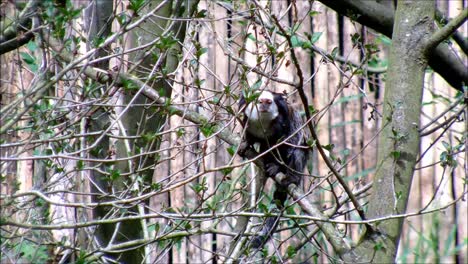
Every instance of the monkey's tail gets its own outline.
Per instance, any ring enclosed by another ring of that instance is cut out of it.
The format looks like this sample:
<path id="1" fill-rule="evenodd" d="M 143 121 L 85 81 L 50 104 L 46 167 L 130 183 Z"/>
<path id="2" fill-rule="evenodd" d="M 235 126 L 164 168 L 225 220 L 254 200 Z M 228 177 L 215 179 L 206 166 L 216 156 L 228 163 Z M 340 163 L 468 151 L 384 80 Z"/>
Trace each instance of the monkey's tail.
<path id="1" fill-rule="evenodd" d="M 274 197 L 273 198 L 277 208 L 278 215 L 273 217 L 268 217 L 258 235 L 254 236 L 252 240 L 251 239 L 251 244 L 252 248 L 257 249 L 261 249 L 272 236 L 276 230 L 280 221 L 281 216 L 281 212 L 284 207 L 287 197 L 287 190 L 277 185 L 277 188 L 274 193 Z"/>

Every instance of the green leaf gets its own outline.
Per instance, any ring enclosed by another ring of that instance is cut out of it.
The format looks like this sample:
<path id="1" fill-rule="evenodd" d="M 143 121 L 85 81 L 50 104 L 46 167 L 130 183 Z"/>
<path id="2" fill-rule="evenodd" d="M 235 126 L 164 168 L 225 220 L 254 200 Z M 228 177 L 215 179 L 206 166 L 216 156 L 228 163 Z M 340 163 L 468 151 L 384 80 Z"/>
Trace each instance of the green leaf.
<path id="1" fill-rule="evenodd" d="M 200 56 L 208 52 L 208 48 L 204 47 L 205 48 L 200 48 L 200 49 L 196 51 L 196 56 L 198 57 L 202 57 Z"/>
<path id="2" fill-rule="evenodd" d="M 20 55 L 23 61 L 27 64 L 29 69 L 33 72 L 37 72 L 38 68 L 36 58 L 31 55 L 28 53 L 24 52 L 20 52 Z"/>
<path id="3" fill-rule="evenodd" d="M 308 109 L 311 115 L 312 115 L 318 112 L 318 110 L 312 105 L 308 105 Z"/>
<path id="4" fill-rule="evenodd" d="M 316 141 L 314 139 L 310 138 L 306 141 L 307 146 L 312 147 L 314 147 L 316 145 Z"/>
<path id="5" fill-rule="evenodd" d="M 442 162 L 446 162 L 448 155 L 447 151 L 443 151 L 440 155 L 440 161 Z"/>
<path id="6" fill-rule="evenodd" d="M 45 205 L 46 204 L 45 200 L 41 198 L 37 198 L 35 201 L 35 206 L 40 207 Z"/>
<path id="7" fill-rule="evenodd" d="M 313 17 L 319 14 L 321 14 L 321 12 L 317 11 L 311 11 L 310 13 L 309 11 L 309 16 Z"/>
<path id="8" fill-rule="evenodd" d="M 381 34 L 376 38 L 376 42 L 379 43 L 381 43 L 386 46 L 390 46 L 392 44 L 392 40 L 386 36 Z"/>
<path id="9" fill-rule="evenodd" d="M 210 124 L 203 124 L 200 128 L 200 129 L 202 133 L 205 137 L 208 137 L 214 134 L 214 127 L 215 129 L 214 125 Z"/>
<path id="10" fill-rule="evenodd" d="M 215 96 L 214 96 L 212 100 L 209 101 L 209 103 L 217 105 L 219 105 L 221 100 L 220 99 L 219 97 Z"/>
<path id="11" fill-rule="evenodd" d="M 450 151 L 451 149 L 451 148 L 450 144 L 445 141 L 442 141 L 442 143 L 446 150 Z"/>
<path id="12" fill-rule="evenodd" d="M 268 49 L 269 52 L 274 54 L 275 52 L 276 54 L 277 49 L 278 48 L 274 45 L 267 43 L 266 44 L 266 45 Z"/>
<path id="13" fill-rule="evenodd" d="M 229 96 L 230 94 L 231 96 L 231 86 L 230 85 L 226 85 L 225 87 L 224 85 L 224 93 L 227 93 L 225 94 Z"/>
<path id="14" fill-rule="evenodd" d="M 30 263 L 46 263 L 48 259 L 47 246 L 41 245 L 37 245 L 31 242 L 27 241 L 24 241 L 15 245 L 14 246 L 14 251 L 18 253 L 25 262 Z"/>
<path id="15" fill-rule="evenodd" d="M 155 43 L 155 46 L 161 50 L 165 50 L 170 49 L 173 45 L 177 43 L 177 40 L 172 33 L 169 33 L 161 36 L 159 41 Z M 206 52 L 202 47 L 201 49 L 197 49 L 196 54 L 197 57 L 201 56 L 204 52 Z"/>
<path id="16" fill-rule="evenodd" d="M 157 138 L 158 134 L 159 133 L 153 132 L 150 132 L 142 134 L 142 136 L 143 142 L 148 143 L 148 142 L 152 142 L 153 140 Z"/>
<path id="17" fill-rule="evenodd" d="M 196 15 L 197 18 L 205 18 L 207 13 L 207 10 L 205 9 L 201 9 L 203 10 L 198 11 Z"/>
<path id="18" fill-rule="evenodd" d="M 374 249 L 376 251 L 378 251 L 383 249 L 384 248 L 385 248 L 383 243 L 381 242 L 377 242 L 376 244 L 375 242 Z"/>
<path id="19" fill-rule="evenodd" d="M 333 48 L 333 49 L 331 53 L 331 58 L 333 61 L 336 57 L 339 51 L 338 47 L 337 47 Z"/>
<path id="20" fill-rule="evenodd" d="M 148 231 L 153 232 L 157 234 L 159 232 L 160 226 L 159 222 L 155 222 L 157 223 L 148 226 Z"/>
<path id="21" fill-rule="evenodd" d="M 458 253 L 464 249 L 466 253 L 466 248 L 468 244 L 468 238 L 466 237 L 465 237 L 462 243 L 456 246 L 450 253 L 450 255 L 454 255 Z"/>
<path id="22" fill-rule="evenodd" d="M 121 83 L 123 88 L 128 91 L 133 90 L 137 90 L 138 88 L 138 87 L 133 81 L 123 78 L 122 77 Z"/>
<path id="23" fill-rule="evenodd" d="M 223 174 L 225 176 L 229 174 L 233 171 L 233 168 L 231 167 L 229 168 L 225 168 L 221 169 L 221 171 Z"/>
<path id="24" fill-rule="evenodd" d="M 314 44 L 319 40 L 323 32 L 314 32 L 312 35 L 311 39 L 311 43 Z"/>
<path id="25" fill-rule="evenodd" d="M 264 213 L 268 212 L 269 211 L 267 206 L 263 203 L 260 203 L 258 206 L 260 211 Z"/>
<path id="26" fill-rule="evenodd" d="M 449 98 L 443 95 L 439 94 L 436 93 L 430 90 L 429 91 L 430 93 L 433 98 L 446 103 L 449 104 L 453 103 L 451 102 L 453 101 Z"/>
<path id="27" fill-rule="evenodd" d="M 334 147 L 334 144 L 330 144 L 326 145 L 322 145 L 322 148 L 326 149 L 324 150 L 332 151 Z"/>
<path id="28" fill-rule="evenodd" d="M 194 82 L 197 87 L 201 87 L 206 81 L 205 79 L 200 79 L 196 78 Z"/>
<path id="29" fill-rule="evenodd" d="M 393 136 L 390 137 L 396 141 L 399 141 L 405 138 L 405 135 L 404 135 L 397 130 L 398 129 L 392 128 L 392 132 Z"/>
<path id="30" fill-rule="evenodd" d="M 286 253 L 289 258 L 293 258 L 297 253 L 296 248 L 290 245 L 287 248 Z"/>
<path id="31" fill-rule="evenodd" d="M 202 192 L 207 190 L 208 189 L 206 179 L 206 177 L 203 177 L 201 183 L 195 183 L 190 186 L 192 190 L 196 191 L 195 192 L 200 194 Z"/>
<path id="32" fill-rule="evenodd" d="M 447 256 L 449 255 L 449 251 L 452 244 L 454 244 L 455 238 L 455 236 L 457 232 L 457 226 L 458 225 L 454 224 L 445 242 L 444 249 L 444 255 Z"/>
<path id="33" fill-rule="evenodd" d="M 397 201 L 401 200 L 403 193 L 402 191 L 397 191 L 399 192 L 395 192 L 395 194 Z"/>
<path id="34" fill-rule="evenodd" d="M 32 41 L 29 41 L 26 46 L 27 47 L 29 51 L 33 52 L 37 50 L 37 46 L 36 42 Z"/>
<path id="35" fill-rule="evenodd" d="M 118 22 L 121 26 L 127 23 L 129 19 L 127 15 L 124 13 L 119 14 L 121 15 L 116 16 Z"/>
<path id="36" fill-rule="evenodd" d="M 316 253 L 312 255 L 313 262 L 314 264 L 318 264 L 319 262 L 318 263 L 319 256 L 320 255 Z"/>
<path id="37" fill-rule="evenodd" d="M 177 237 L 173 239 L 173 241 L 176 245 L 177 250 L 180 252 L 181 248 L 182 241 L 182 237 Z"/>
<path id="38" fill-rule="evenodd" d="M 252 90 L 256 90 L 260 89 L 260 88 L 262 84 L 262 80 L 260 79 L 256 81 L 251 87 Z"/>
<path id="39" fill-rule="evenodd" d="M 297 35 L 293 35 L 291 38 L 291 42 L 292 48 L 298 47 L 302 47 L 303 43 L 303 41 L 301 41 Z"/>
<path id="40" fill-rule="evenodd" d="M 401 152 L 399 151 L 392 151 L 391 154 L 395 160 L 398 160 L 400 158 L 401 154 Z"/>
<path id="41" fill-rule="evenodd" d="M 356 33 L 355 33 L 351 35 L 351 40 L 353 44 L 353 46 L 355 46 L 362 42 L 362 39 L 360 34 Z"/>
<path id="42" fill-rule="evenodd" d="M 282 51 L 277 54 L 277 58 L 279 59 L 283 58 L 285 54 L 284 51 Z"/>
<path id="43" fill-rule="evenodd" d="M 161 189 L 162 188 L 162 184 L 160 183 L 152 183 L 151 186 L 152 191 L 157 191 Z"/>
<path id="44" fill-rule="evenodd" d="M 368 56 L 378 53 L 380 51 L 378 47 L 375 43 L 368 43 L 370 44 L 365 44 L 364 46 L 367 52 L 366 51 L 367 55 Z"/>
<path id="45" fill-rule="evenodd" d="M 235 153 L 238 146 L 228 146 L 230 147 L 226 147 L 228 148 L 226 149 L 228 153 L 232 156 L 234 156 Z"/>
<path id="46" fill-rule="evenodd" d="M 178 130 L 177 128 L 176 134 L 178 138 L 179 136 L 179 138 L 186 134 L 186 132 L 184 128 L 180 128 Z"/>
<path id="47" fill-rule="evenodd" d="M 294 215 L 296 214 L 295 210 L 298 209 L 294 207 L 296 206 L 288 206 L 286 209 L 286 213 L 289 214 Z"/>
<path id="48" fill-rule="evenodd" d="M 305 49 L 311 49 L 312 47 L 312 43 L 309 41 L 304 41 L 302 44 L 302 48 Z"/>
<path id="49" fill-rule="evenodd" d="M 252 33 L 249 33 L 247 36 L 247 38 L 255 42 L 257 41 L 257 40 Z"/>
<path id="50" fill-rule="evenodd" d="M 116 169 L 112 169 L 110 172 L 110 177 L 112 181 L 118 180 L 121 176 L 121 174 L 120 170 Z"/>
<path id="51" fill-rule="evenodd" d="M 213 212 L 217 210 L 218 209 L 218 205 L 219 205 L 218 201 L 215 201 L 217 200 L 212 198 L 216 198 L 218 196 L 214 196 L 211 198 L 213 199 L 209 199 L 206 204 L 209 210 Z"/>
<path id="52" fill-rule="evenodd" d="M 132 10 L 136 12 L 141 8 L 142 8 L 145 3 L 145 0 L 130 0 L 128 5 L 128 9 Z"/>

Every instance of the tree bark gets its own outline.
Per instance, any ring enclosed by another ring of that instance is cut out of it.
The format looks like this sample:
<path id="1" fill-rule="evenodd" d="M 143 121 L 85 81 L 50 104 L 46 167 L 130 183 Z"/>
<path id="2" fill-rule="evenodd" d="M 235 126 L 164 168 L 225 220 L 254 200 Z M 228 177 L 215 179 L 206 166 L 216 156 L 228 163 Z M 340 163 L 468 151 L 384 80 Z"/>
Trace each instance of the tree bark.
<path id="1" fill-rule="evenodd" d="M 157 0 L 149 3 L 142 12 L 145 13 L 163 3 L 163 7 L 156 12 L 157 18 L 147 20 L 139 27 L 131 32 L 131 42 L 128 49 L 137 48 L 143 44 L 149 43 L 157 37 L 166 37 L 171 34 L 178 39 L 178 43 L 164 50 L 159 49 L 154 45 L 138 51 L 130 56 L 131 65 L 135 65 L 135 74 L 157 92 L 170 98 L 172 93 L 172 79 L 163 79 L 151 80 L 155 73 L 161 68 L 170 73 L 174 71 L 179 63 L 178 55 L 182 52 L 181 44 L 185 36 L 185 22 L 176 22 L 165 18 L 186 16 L 190 11 L 189 6 L 193 4 L 189 1 L 179 0 L 167 1 Z M 138 135 L 158 132 L 166 122 L 167 114 L 155 112 L 153 108 L 138 106 L 133 106 L 122 116 L 122 122 L 129 136 Z M 132 173 L 132 180 L 135 184 L 133 188 L 140 193 L 144 189 L 137 183 L 140 176 L 146 186 L 154 182 L 160 181 L 167 175 L 154 173 L 153 169 L 140 170 L 144 168 L 150 168 L 157 160 L 156 155 L 146 155 L 143 159 L 137 158 L 132 161 L 132 168 L 126 161 L 120 164 L 123 171 L 128 171 Z M 131 153 L 136 154 L 143 149 L 147 152 L 153 152 L 159 149 L 161 144 L 161 138 L 157 137 L 150 141 L 137 139 L 131 142 Z M 132 224 L 127 224 L 129 231 L 134 233 L 134 238 L 148 238 L 149 234 L 146 221 L 136 221 Z M 125 93 L 123 96 L 124 104 L 148 104 L 152 101 L 140 93 L 135 99 L 133 94 Z M 144 261 L 143 257 L 149 255 L 149 248 L 145 252 L 140 249 L 140 254 L 135 256 L 124 263 L 140 263 Z M 118 156 L 127 156 L 129 152 L 122 140 L 118 145 Z M 156 250 L 158 261 L 168 261 L 168 257 L 160 258 L 164 251 Z M 169 201 L 169 194 L 160 194 L 159 200 Z M 136 209 L 140 215 L 144 213 L 143 205 Z M 156 204 L 161 208 L 169 204 Z M 155 53 L 163 59 L 155 59 Z M 154 204 L 147 200 L 146 204 Z M 185 10 L 184 14 L 179 12 Z M 185 3 L 185 8 L 181 7 Z"/>
<path id="2" fill-rule="evenodd" d="M 383 130 L 379 139 L 379 150 L 374 189 L 369 203 L 368 214 L 369 219 L 391 215 L 405 213 L 414 167 L 419 150 L 420 135 L 418 131 L 420 120 L 420 114 L 424 75 L 428 60 L 425 55 L 426 43 L 431 34 L 435 9 L 435 3 L 431 1 L 399 1 L 396 13 L 393 38 L 393 44 L 390 51 L 388 75 L 384 99 L 384 105 Z M 403 218 L 385 221 L 374 226 L 375 230 L 366 233 L 360 244 L 346 255 L 346 261 L 354 262 L 393 263 L 396 256 L 403 220 Z"/>

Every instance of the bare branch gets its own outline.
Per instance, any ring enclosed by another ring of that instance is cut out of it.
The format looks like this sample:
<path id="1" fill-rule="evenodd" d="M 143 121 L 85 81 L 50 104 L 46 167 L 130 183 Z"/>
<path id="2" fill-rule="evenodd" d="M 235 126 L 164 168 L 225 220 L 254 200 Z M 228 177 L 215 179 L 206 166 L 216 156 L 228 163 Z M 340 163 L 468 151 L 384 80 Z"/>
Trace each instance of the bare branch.
<path id="1" fill-rule="evenodd" d="M 456 31 L 452 33 L 452 37 L 455 42 L 456 42 L 466 55 L 468 55 L 468 41 L 460 32 Z M 444 26 L 449 22 L 448 18 L 439 10 L 436 10 L 436 20 Z"/>
<path id="2" fill-rule="evenodd" d="M 343 0 L 339 1 L 333 0 L 318 0 L 325 5 L 331 8 L 343 16 L 347 16 L 355 20 L 363 25 L 373 29 L 389 37 L 392 37 L 395 14 L 394 10 L 390 9 L 383 5 L 373 1 L 351 0 Z M 430 54 L 429 62 L 429 66 L 442 76 L 449 84 L 459 91 L 463 91 L 463 83 L 468 84 L 468 71 L 466 71 L 466 66 L 451 52 L 446 44 L 442 43 Z"/>
<path id="3" fill-rule="evenodd" d="M 25 44 L 31 40 L 34 36 L 33 31 L 27 31 L 31 24 L 31 17 L 36 11 L 40 1 L 36 0 L 31 0 L 33 1 L 29 1 L 25 8 L 20 13 L 16 21 L 15 21 L 0 34 L 0 55 L 6 53 L 19 47 Z"/>
<path id="4" fill-rule="evenodd" d="M 468 8 L 465 8 L 457 17 L 453 18 L 450 22 L 440 29 L 433 34 L 427 42 L 426 45 L 426 53 L 428 54 L 443 41 L 446 39 L 454 32 L 467 20 L 468 16 Z"/>

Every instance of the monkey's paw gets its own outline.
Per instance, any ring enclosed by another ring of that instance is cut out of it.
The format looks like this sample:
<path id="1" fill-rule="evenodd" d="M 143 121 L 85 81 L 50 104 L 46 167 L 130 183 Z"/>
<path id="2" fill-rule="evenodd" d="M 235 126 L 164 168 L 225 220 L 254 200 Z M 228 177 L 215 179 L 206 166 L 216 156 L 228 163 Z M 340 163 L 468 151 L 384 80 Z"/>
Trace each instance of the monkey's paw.
<path id="1" fill-rule="evenodd" d="M 276 174 L 278 174 L 280 172 L 280 168 L 278 164 L 272 163 L 268 163 L 266 164 L 265 165 L 265 169 L 267 177 L 275 178 Z"/>
<path id="2" fill-rule="evenodd" d="M 239 145 L 238 149 L 238 153 L 241 157 L 245 158 L 245 155 L 248 149 L 249 149 L 249 145 L 246 141 L 242 141 Z"/>

